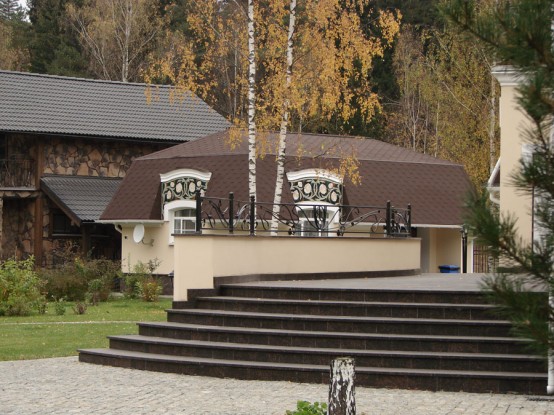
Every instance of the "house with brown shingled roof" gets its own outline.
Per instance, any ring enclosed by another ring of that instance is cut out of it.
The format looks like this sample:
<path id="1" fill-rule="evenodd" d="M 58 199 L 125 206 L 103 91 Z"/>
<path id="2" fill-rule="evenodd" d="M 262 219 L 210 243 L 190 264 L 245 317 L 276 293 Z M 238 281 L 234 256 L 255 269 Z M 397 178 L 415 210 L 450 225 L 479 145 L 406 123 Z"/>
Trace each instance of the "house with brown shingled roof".
<path id="1" fill-rule="evenodd" d="M 177 144 L 194 140 L 228 128 L 230 124 L 199 98 L 186 92 L 180 94 L 170 87 L 83 79 L 6 71 L 0 71 L 0 257 L 22 257 L 34 255 L 38 264 L 49 265 L 55 260 L 53 252 L 70 241 L 95 257 L 120 258 L 121 236 L 112 226 L 98 223 L 99 217 L 130 167 L 134 159 Z"/>
<path id="2" fill-rule="evenodd" d="M 421 272 L 437 272 L 440 264 L 462 265 L 462 243 L 461 232 L 463 199 L 472 186 L 466 173 L 461 165 L 372 139 L 343 136 L 289 133 L 287 140 L 288 153 L 285 170 L 286 177 L 282 203 L 298 207 L 305 203 L 318 203 L 326 206 L 331 213 L 335 205 L 384 207 L 389 199 L 394 206 L 401 207 L 411 206 L 412 235 L 421 238 Z M 205 199 L 218 198 L 226 200 L 232 191 L 235 201 L 248 201 L 248 150 L 245 136 L 233 148 L 229 144 L 229 131 L 213 134 L 198 140 L 182 144 L 136 159 L 101 217 L 102 223 L 114 223 L 122 233 L 122 254 L 124 271 L 129 271 L 137 261 L 160 260 L 161 264 L 157 272 L 170 275 L 174 268 L 174 237 L 195 230 L 195 190 L 200 189 Z M 277 134 L 266 134 L 264 138 L 267 155 L 257 160 L 257 201 L 272 203 L 276 172 L 275 153 Z M 348 155 L 356 157 L 361 184 L 355 184 L 339 175 L 340 159 Z M 292 231 L 281 224 L 282 233 L 295 237 L 315 234 L 297 227 Z M 372 235 L 369 227 L 361 227 L 363 236 L 378 237 L 378 232 Z M 337 236 L 336 232 L 328 231 L 325 236 Z M 211 221 L 207 216 L 202 218 L 204 223 Z"/>

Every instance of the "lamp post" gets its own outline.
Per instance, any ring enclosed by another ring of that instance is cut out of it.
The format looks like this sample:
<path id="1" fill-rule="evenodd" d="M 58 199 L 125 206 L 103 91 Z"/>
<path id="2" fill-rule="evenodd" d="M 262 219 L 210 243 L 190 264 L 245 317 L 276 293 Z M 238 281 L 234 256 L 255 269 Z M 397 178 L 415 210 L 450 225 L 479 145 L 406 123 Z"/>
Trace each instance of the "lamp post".
<path id="1" fill-rule="evenodd" d="M 467 273 L 467 251 L 468 231 L 467 227 L 464 223 L 461 228 L 460 230 L 462 239 L 462 273 Z"/>

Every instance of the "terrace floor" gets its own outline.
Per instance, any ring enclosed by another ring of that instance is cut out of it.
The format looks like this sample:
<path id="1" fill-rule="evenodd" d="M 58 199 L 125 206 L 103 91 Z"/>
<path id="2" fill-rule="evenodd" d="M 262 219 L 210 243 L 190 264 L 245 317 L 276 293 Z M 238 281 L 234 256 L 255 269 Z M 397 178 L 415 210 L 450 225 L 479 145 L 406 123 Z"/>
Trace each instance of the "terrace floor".
<path id="1" fill-rule="evenodd" d="M 253 282 L 241 283 L 236 285 L 275 287 L 296 287 L 340 289 L 372 289 L 402 291 L 437 291 L 468 292 L 476 292 L 480 291 L 483 280 L 486 274 L 473 273 L 469 274 L 455 274 L 428 273 L 414 276 L 400 276 L 394 277 L 372 278 L 335 279 L 321 280 L 274 281 Z"/>

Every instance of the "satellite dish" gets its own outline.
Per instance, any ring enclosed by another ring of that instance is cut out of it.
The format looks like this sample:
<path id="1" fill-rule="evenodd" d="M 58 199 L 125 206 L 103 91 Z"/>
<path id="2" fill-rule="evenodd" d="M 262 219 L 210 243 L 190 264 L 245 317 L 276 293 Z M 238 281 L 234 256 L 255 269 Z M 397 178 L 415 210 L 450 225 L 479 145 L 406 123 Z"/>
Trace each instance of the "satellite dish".
<path id="1" fill-rule="evenodd" d="M 136 244 L 137 242 L 137 244 L 142 242 L 145 234 L 145 228 L 143 224 L 138 224 L 134 227 L 133 234 L 133 239 Z"/>

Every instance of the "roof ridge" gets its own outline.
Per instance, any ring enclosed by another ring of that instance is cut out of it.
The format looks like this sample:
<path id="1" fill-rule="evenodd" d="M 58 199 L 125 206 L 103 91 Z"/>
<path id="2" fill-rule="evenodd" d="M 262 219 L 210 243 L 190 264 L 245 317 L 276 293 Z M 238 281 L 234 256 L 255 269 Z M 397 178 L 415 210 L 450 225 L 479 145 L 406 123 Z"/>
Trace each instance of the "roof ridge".
<path id="1" fill-rule="evenodd" d="M 69 175 L 44 174 L 40 179 L 48 178 L 63 179 L 80 179 L 95 180 L 99 179 L 104 180 L 114 180 L 112 181 L 119 180 L 119 181 L 123 180 L 123 177 L 111 177 L 101 176 Z"/>
<path id="2" fill-rule="evenodd" d="M 0 69 L 0 73 L 27 76 L 39 78 L 59 79 L 63 80 L 67 80 L 81 82 L 86 82 L 104 84 L 118 84 L 128 86 L 158 87 L 169 88 L 176 88 L 176 86 L 172 85 L 153 84 L 136 82 L 129 82 L 106 80 L 90 78 L 84 78 L 67 76 L 36 73 L 29 72 L 15 71 L 4 70 Z M 188 91 L 192 93 L 192 91 L 186 90 Z"/>

